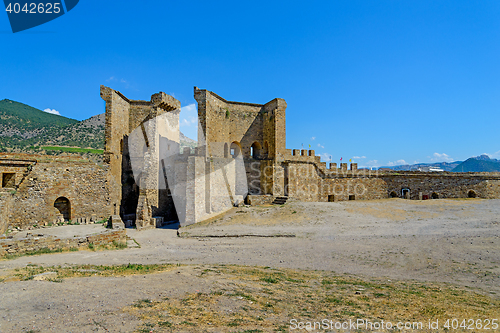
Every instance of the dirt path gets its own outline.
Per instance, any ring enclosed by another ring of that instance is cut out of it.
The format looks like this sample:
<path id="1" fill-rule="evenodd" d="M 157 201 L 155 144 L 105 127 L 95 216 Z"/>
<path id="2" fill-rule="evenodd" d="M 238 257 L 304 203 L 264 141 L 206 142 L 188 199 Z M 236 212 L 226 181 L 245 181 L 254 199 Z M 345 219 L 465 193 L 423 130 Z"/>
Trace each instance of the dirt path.
<path id="1" fill-rule="evenodd" d="M 422 281 L 446 282 L 470 287 L 495 297 L 500 296 L 500 200 L 451 200 L 413 201 L 390 199 L 391 200 L 329 203 L 291 203 L 283 206 L 239 208 L 219 219 L 179 229 L 184 237 L 178 237 L 175 229 L 148 230 L 140 232 L 129 230 L 128 235 L 136 240 L 142 247 L 116 251 L 97 252 L 83 251 L 21 258 L 0 262 L 0 276 L 11 270 L 32 263 L 48 266 L 68 264 L 111 265 L 133 263 L 231 264 L 322 270 L 399 280 L 412 279 Z M 166 273 L 148 275 L 141 278 L 92 278 L 70 279 L 61 284 L 31 281 L 23 282 L 7 282 L 0 284 L 0 331 L 15 322 L 23 327 L 33 323 L 35 314 L 42 313 L 46 316 L 59 314 L 58 323 L 66 317 L 81 323 L 103 315 L 100 310 L 115 309 L 131 303 L 147 294 L 174 291 L 181 293 L 199 286 L 189 286 L 189 268 L 185 268 L 185 279 L 172 278 Z M 253 234 L 276 234 L 280 233 L 295 234 L 295 238 L 190 238 L 190 236 Z M 133 318 L 120 319 L 122 314 L 115 313 L 107 324 L 119 328 L 120 320 L 132 324 L 123 326 L 123 331 L 128 331 L 133 325 Z M 47 309 L 46 304 L 51 301 L 61 307 Z M 88 308 L 88 312 L 78 310 L 71 303 L 77 301 L 81 309 Z M 99 325 L 93 324 L 88 328 L 99 329 Z M 99 295 L 99 299 L 92 297 L 93 291 Z"/>

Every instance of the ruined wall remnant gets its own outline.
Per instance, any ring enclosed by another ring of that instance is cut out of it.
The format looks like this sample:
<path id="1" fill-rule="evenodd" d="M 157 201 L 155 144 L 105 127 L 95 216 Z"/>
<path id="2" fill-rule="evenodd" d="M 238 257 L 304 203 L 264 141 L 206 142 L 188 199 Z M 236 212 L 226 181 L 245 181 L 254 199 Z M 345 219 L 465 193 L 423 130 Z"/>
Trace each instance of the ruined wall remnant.
<path id="1" fill-rule="evenodd" d="M 467 197 L 500 198 L 499 178 L 491 174 L 478 175 L 444 174 L 427 173 L 381 174 L 367 170 L 358 170 L 357 163 L 341 163 L 338 169 L 336 163 L 330 163 L 330 168 L 316 156 L 314 150 L 286 149 L 286 132 L 285 119 L 286 101 L 277 98 L 266 104 L 259 104 L 232 102 L 226 100 L 214 93 L 206 90 L 201 90 L 195 87 L 194 96 L 198 103 L 198 110 L 200 125 L 199 138 L 206 137 L 207 145 L 207 156 L 228 156 L 240 150 L 244 160 L 249 192 L 252 202 L 270 202 L 269 196 L 275 198 L 283 196 L 302 201 L 370 200 L 392 197 L 407 197 L 414 199 L 427 196 L 437 198 Z M 262 200 L 258 199 L 258 195 L 266 196 Z"/>
<path id="2" fill-rule="evenodd" d="M 199 140 L 206 140 L 207 151 L 205 152 L 206 156 L 221 157 L 229 157 L 241 154 L 244 160 L 247 177 L 249 193 L 260 194 L 265 193 L 279 195 L 284 193 L 275 192 L 278 188 L 273 187 L 273 182 L 280 182 L 279 174 L 280 170 L 279 162 L 283 160 L 286 153 L 286 128 L 285 115 L 287 106 L 285 100 L 277 98 L 265 104 L 257 104 L 228 101 L 213 92 L 206 90 L 201 90 L 195 87 L 194 96 L 198 103 L 198 116 L 200 124 L 200 129 L 198 134 Z M 261 177 L 265 165 L 270 165 L 265 177 Z"/>
<path id="3" fill-rule="evenodd" d="M 67 220 L 97 221 L 110 215 L 109 207 L 109 197 L 106 186 L 107 167 L 98 165 L 79 157 L 57 157 L 37 155 L 19 154 L 15 156 L 7 154 L 0 154 L 0 174 L 14 173 L 15 184 L 1 189 L 2 197 L 12 196 L 8 213 L 2 213 L 11 226 L 23 228 L 35 225 L 42 225 Z"/>
<path id="4" fill-rule="evenodd" d="M 175 212 L 171 208 L 173 204 L 171 197 L 167 194 L 168 190 L 160 188 L 158 183 L 161 179 L 160 160 L 159 154 L 160 150 L 162 129 L 155 120 L 158 116 L 163 116 L 178 127 L 180 106 L 180 102 L 174 98 L 162 92 L 152 95 L 150 101 L 130 100 L 119 92 L 101 85 L 101 96 L 106 102 L 105 149 L 104 153 L 105 161 L 109 166 L 109 172 L 107 178 L 111 204 L 114 215 L 118 214 L 125 218 L 141 218 L 139 225 L 143 227 L 154 227 L 153 217 L 161 216 L 166 219 L 176 219 Z M 144 164 L 144 172 L 137 180 L 134 176 L 131 159 L 136 152 L 141 152 L 140 158 Z M 129 135 L 138 128 L 143 135 L 144 139 L 141 147 L 130 145 Z M 177 136 L 165 138 L 174 143 L 179 143 L 179 135 L 177 131 Z M 139 190 L 142 181 L 143 189 Z"/>
<path id="5" fill-rule="evenodd" d="M 101 233 L 88 236 L 63 238 L 54 236 L 35 235 L 29 234 L 24 238 L 11 238 L 4 236 L 0 236 L 0 258 L 1 258 L 7 255 L 19 255 L 31 252 L 35 252 L 46 249 L 53 251 L 57 250 L 86 249 L 91 244 L 94 246 L 103 246 L 120 243 L 122 244 L 126 244 L 127 239 L 125 230 L 113 230 L 107 229 Z"/>

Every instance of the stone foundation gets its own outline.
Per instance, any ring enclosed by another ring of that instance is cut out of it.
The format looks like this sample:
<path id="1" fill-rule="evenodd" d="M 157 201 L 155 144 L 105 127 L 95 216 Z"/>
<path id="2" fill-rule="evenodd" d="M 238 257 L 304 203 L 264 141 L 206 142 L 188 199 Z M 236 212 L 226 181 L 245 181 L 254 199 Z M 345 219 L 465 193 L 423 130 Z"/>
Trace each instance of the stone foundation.
<path id="1" fill-rule="evenodd" d="M 112 242 L 126 243 L 126 230 L 107 230 L 100 234 L 81 237 L 65 238 L 60 238 L 53 236 L 45 236 L 37 234 L 28 235 L 28 237 L 19 239 L 10 238 L 4 235 L 0 236 L 0 258 L 6 255 L 17 255 L 44 249 L 48 249 L 54 251 L 59 249 L 68 250 L 72 248 L 79 249 L 88 248 L 89 244 L 93 244 L 95 246 L 102 246 L 114 243 Z"/>

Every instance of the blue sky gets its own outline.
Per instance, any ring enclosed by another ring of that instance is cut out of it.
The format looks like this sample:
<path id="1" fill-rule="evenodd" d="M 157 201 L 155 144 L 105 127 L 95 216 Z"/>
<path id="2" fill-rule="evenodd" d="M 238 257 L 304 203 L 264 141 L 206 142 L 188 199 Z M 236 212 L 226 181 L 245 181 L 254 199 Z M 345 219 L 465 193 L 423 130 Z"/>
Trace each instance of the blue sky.
<path id="1" fill-rule="evenodd" d="M 149 99 L 151 94 L 160 91 L 175 95 L 185 107 L 180 129 L 192 137 L 196 127 L 190 120 L 195 113 L 193 86 L 214 91 L 228 100 L 261 103 L 280 97 L 287 101 L 287 148 L 312 148 L 335 161 L 352 159 L 365 167 L 406 163 L 461 160 L 484 153 L 500 158 L 500 1 L 445 1 L 405 0 L 297 2 L 291 1 L 214 2 L 202 1 L 104 1 L 82 0 L 72 11 L 55 20 L 24 32 L 12 34 L 6 13 L 0 14 L 0 97 L 19 101 L 41 109 L 57 110 L 62 115 L 80 120 L 104 112 L 104 103 L 99 96 L 99 86 L 103 84 L 119 90 L 131 99 Z"/>

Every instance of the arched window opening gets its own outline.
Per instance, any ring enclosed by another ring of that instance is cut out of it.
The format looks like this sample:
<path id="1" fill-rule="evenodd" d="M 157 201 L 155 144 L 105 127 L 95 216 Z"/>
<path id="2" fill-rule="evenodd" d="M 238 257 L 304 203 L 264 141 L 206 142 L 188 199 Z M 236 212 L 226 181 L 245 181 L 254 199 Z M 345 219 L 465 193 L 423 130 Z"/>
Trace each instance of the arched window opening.
<path id="1" fill-rule="evenodd" d="M 241 151 L 241 147 L 239 143 L 240 142 L 235 141 L 231 143 L 230 148 L 230 155 L 234 158 L 235 158 L 240 155 Z"/>
<path id="2" fill-rule="evenodd" d="M 54 207 L 58 209 L 60 213 L 61 214 L 62 214 L 65 221 L 67 221 L 71 220 L 71 204 L 69 200 L 65 197 L 60 197 L 56 199 L 54 203 Z"/>
<path id="3" fill-rule="evenodd" d="M 260 144 L 258 142 L 254 142 L 251 147 L 251 157 L 255 159 L 260 159 L 261 157 L 261 152 L 262 148 Z"/>

